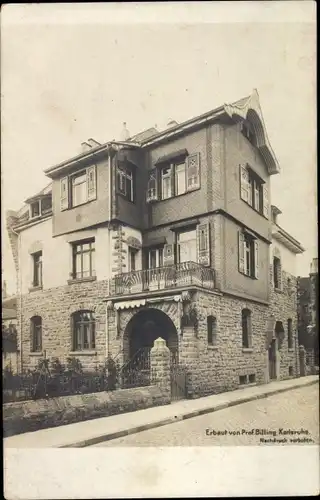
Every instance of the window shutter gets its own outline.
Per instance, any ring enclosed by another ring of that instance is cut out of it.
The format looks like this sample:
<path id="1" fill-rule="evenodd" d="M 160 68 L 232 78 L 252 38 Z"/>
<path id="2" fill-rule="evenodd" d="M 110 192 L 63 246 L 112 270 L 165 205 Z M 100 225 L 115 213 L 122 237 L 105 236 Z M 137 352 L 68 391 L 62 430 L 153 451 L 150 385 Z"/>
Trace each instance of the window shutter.
<path id="1" fill-rule="evenodd" d="M 158 200 L 158 188 L 157 169 L 151 169 L 153 170 L 149 171 L 148 177 L 147 192 L 147 202 L 150 202 Z"/>
<path id="2" fill-rule="evenodd" d="M 254 256 L 255 274 L 255 278 L 258 278 L 259 276 L 259 255 L 258 248 L 259 244 L 258 240 L 254 240 Z"/>
<path id="3" fill-rule="evenodd" d="M 166 244 L 168 245 L 164 245 L 163 258 L 163 262 L 164 266 L 174 265 L 174 245 L 172 244 Z"/>
<path id="4" fill-rule="evenodd" d="M 269 218 L 269 205 L 268 194 L 268 190 L 266 185 L 263 185 L 263 215 L 267 218 Z"/>
<path id="5" fill-rule="evenodd" d="M 240 191 L 241 197 L 244 201 L 249 202 L 249 174 L 247 169 L 245 165 L 240 165 Z"/>
<path id="6" fill-rule="evenodd" d="M 91 166 L 86 169 L 87 174 L 87 191 L 88 201 L 96 199 L 96 166 Z"/>
<path id="7" fill-rule="evenodd" d="M 68 177 L 65 177 L 60 180 L 60 207 L 61 211 L 68 209 L 69 205 L 69 196 L 68 181 Z"/>
<path id="8" fill-rule="evenodd" d="M 239 231 L 238 236 L 238 241 L 239 251 L 238 249 L 239 261 L 238 263 L 239 267 L 239 271 L 244 274 L 245 268 L 244 249 L 244 235 L 242 231 Z"/>
<path id="9" fill-rule="evenodd" d="M 199 264 L 206 266 L 210 266 L 210 227 L 209 223 L 205 223 L 197 225 L 197 260 Z"/>
<path id="10" fill-rule="evenodd" d="M 192 190 L 192 189 L 200 187 L 200 153 L 196 153 L 187 157 L 186 161 L 187 173 L 187 190 Z"/>

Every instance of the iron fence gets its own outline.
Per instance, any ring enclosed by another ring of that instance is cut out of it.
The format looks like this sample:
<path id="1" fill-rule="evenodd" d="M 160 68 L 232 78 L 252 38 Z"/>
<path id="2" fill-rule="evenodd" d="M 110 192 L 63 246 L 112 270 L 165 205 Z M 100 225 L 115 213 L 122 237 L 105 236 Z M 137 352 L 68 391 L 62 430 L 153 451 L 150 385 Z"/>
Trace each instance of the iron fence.
<path id="1" fill-rule="evenodd" d="M 135 271 L 119 274 L 112 279 L 112 285 L 115 295 L 118 295 L 166 289 L 182 286 L 195 285 L 210 289 L 215 288 L 215 273 L 214 269 L 206 267 L 192 261 L 188 261 L 170 266 L 161 267 L 150 269 Z"/>
<path id="2" fill-rule="evenodd" d="M 99 374 L 86 372 L 79 374 L 56 374 L 52 376 L 48 376 L 36 373 L 15 375 L 7 373 L 3 375 L 3 403 L 9 402 L 30 400 L 34 399 L 49 398 L 68 395 L 92 393 L 104 391 L 108 391 L 116 389 L 116 383 L 111 378 L 110 374 Z"/>
<path id="3" fill-rule="evenodd" d="M 141 348 L 135 353 L 133 357 L 126 362 L 119 370 L 118 378 L 119 384 L 121 388 L 127 388 L 140 387 L 147 386 L 151 384 L 150 357 L 150 352 L 151 348 Z"/>

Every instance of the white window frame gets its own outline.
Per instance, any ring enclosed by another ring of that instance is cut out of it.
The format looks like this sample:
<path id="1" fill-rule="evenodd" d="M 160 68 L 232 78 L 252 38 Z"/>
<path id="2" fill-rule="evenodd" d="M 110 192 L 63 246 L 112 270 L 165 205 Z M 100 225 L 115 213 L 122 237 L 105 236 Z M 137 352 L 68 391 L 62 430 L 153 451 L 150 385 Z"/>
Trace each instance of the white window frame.
<path id="1" fill-rule="evenodd" d="M 71 203 L 72 207 L 75 207 L 80 206 L 88 202 L 88 191 L 87 174 L 86 170 L 83 170 L 79 172 L 70 176 L 71 186 L 71 198 L 72 202 Z M 83 184 L 85 185 L 85 195 L 84 200 L 79 203 L 75 203 L 74 188 L 76 184 L 75 180 L 81 177 L 84 177 L 84 181 L 76 185 Z"/>

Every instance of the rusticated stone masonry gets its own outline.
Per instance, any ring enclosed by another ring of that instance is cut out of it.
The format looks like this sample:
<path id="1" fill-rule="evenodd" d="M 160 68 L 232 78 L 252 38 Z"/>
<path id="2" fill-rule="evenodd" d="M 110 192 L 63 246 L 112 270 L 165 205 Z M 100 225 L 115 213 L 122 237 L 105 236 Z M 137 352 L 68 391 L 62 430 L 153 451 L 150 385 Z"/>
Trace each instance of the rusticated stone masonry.
<path id="1" fill-rule="evenodd" d="M 289 273 L 282 271 L 281 276 L 281 289 L 277 291 L 274 287 L 273 278 L 273 269 L 270 265 L 270 315 L 274 316 L 275 321 L 281 321 L 284 328 L 284 336 L 282 340 L 279 344 L 280 368 L 280 378 L 283 379 L 289 376 L 299 376 L 298 330 L 297 313 L 297 278 Z M 288 334 L 288 320 L 292 319 L 292 344 L 289 343 Z"/>
<path id="2" fill-rule="evenodd" d="M 150 360 L 151 376 L 152 384 L 157 385 L 161 390 L 164 395 L 167 395 L 169 401 L 171 396 L 170 373 L 170 352 L 168 348 L 164 339 L 158 338 L 154 343 L 150 353 Z"/>

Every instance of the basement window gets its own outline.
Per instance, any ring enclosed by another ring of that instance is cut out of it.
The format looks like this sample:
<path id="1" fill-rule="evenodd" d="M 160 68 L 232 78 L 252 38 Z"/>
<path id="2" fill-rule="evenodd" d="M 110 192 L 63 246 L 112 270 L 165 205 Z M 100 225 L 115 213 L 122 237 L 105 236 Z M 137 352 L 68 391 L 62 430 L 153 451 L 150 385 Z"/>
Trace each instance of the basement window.
<path id="1" fill-rule="evenodd" d="M 247 382 L 247 376 L 245 375 L 240 375 L 239 378 L 239 384 L 241 385 L 245 385 Z"/>
<path id="2" fill-rule="evenodd" d="M 250 374 L 248 378 L 249 378 L 249 383 L 255 383 L 256 381 L 256 375 L 254 374 Z"/>

